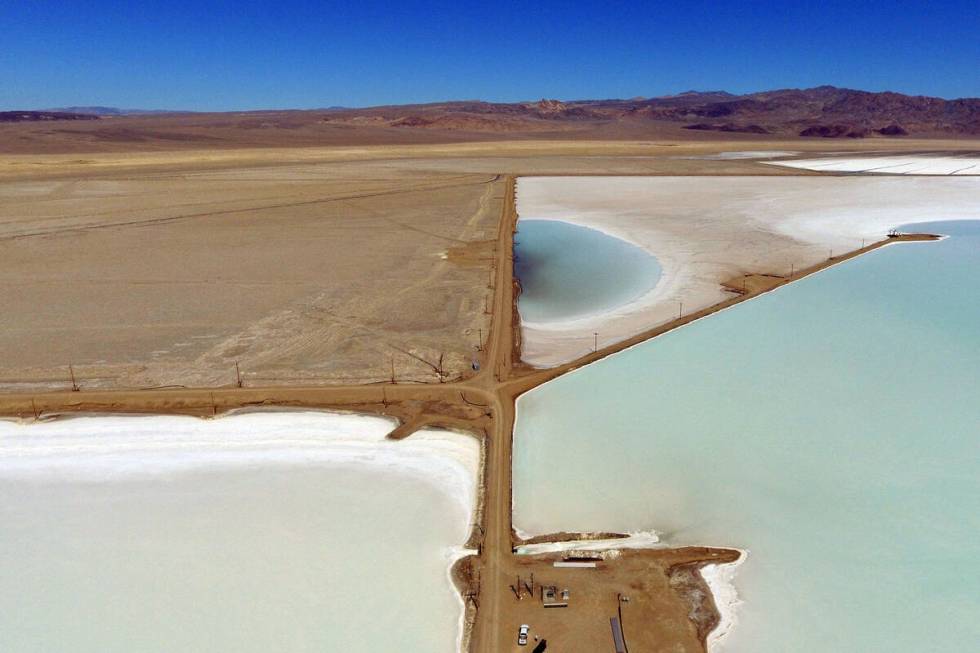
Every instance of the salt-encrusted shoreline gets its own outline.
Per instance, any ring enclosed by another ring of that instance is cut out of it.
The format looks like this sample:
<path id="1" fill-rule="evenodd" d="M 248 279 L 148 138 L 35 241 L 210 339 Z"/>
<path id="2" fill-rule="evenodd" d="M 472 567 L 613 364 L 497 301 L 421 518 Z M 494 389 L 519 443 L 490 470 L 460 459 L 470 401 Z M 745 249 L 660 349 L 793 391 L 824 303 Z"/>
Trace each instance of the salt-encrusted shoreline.
<path id="1" fill-rule="evenodd" d="M 898 175 L 980 175 L 980 156 L 940 156 L 914 155 L 912 156 L 880 156 L 836 157 L 782 160 L 778 161 L 763 161 L 764 164 L 820 171 Z"/>
<path id="2" fill-rule="evenodd" d="M 446 487 L 465 509 L 468 519 L 472 520 L 479 469 L 479 442 L 435 429 L 423 429 L 398 443 L 384 438 L 398 424 L 392 419 L 377 416 L 311 411 L 287 411 L 234 414 L 209 420 L 173 415 L 143 416 L 75 416 L 37 422 L 0 421 L 0 474 L 9 477 L 53 473 L 106 481 L 138 475 L 150 475 L 213 467 L 265 464 L 343 464 L 390 468 L 409 473 L 429 483 Z"/>
<path id="3" fill-rule="evenodd" d="M 747 559 L 748 551 L 740 550 L 741 556 L 735 561 L 730 563 L 710 564 L 702 566 L 699 571 L 712 594 L 716 610 L 719 616 L 719 623 L 708 635 L 706 643 L 708 653 L 719 653 L 722 649 L 723 642 L 737 624 L 737 609 L 742 602 L 739 597 L 735 583 L 737 568 Z"/>
<path id="4" fill-rule="evenodd" d="M 660 541 L 658 534 L 652 531 L 643 531 L 626 534 L 622 537 L 599 539 L 584 539 L 526 544 L 516 546 L 516 553 L 524 555 L 530 555 L 577 550 L 594 551 L 601 551 L 621 549 L 646 549 L 667 546 Z"/>
<path id="5" fill-rule="evenodd" d="M 788 157 L 798 155 L 800 151 L 780 150 L 744 150 L 740 151 L 726 151 L 713 154 L 691 155 L 673 157 L 680 159 L 709 160 L 718 160 L 722 161 L 731 160 L 737 160 L 768 159 Z"/>
<path id="6" fill-rule="evenodd" d="M 523 344 L 522 357 L 524 361 L 536 366 L 539 355 L 535 344 L 542 341 L 551 344 L 560 341 L 565 342 L 570 360 L 591 353 L 594 343 L 593 334 L 611 320 L 630 317 L 662 302 L 678 285 L 688 281 L 682 276 L 688 271 L 683 268 L 663 268 L 655 285 L 642 295 L 620 306 L 570 319 L 542 321 L 521 321 Z M 604 224 L 589 224 L 552 217 L 534 218 L 534 220 L 561 222 L 585 227 L 633 245 L 656 257 L 648 245 L 631 238 Z M 600 347 L 610 343 L 600 336 L 598 340 Z M 541 367 L 549 367 L 554 365 L 545 364 Z"/>

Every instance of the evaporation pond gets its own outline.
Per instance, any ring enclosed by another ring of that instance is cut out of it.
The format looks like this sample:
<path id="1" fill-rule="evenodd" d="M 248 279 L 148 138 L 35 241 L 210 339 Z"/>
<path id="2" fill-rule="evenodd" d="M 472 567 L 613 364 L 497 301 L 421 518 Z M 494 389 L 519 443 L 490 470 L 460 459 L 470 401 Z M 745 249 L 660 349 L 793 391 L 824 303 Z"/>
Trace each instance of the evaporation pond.
<path id="1" fill-rule="evenodd" d="M 725 653 L 865 653 L 871 651 L 975 651 L 980 640 L 980 315 L 980 222 L 929 224 L 915 229 L 952 235 L 945 241 L 891 246 L 842 264 L 556 379 L 522 396 L 518 403 L 514 457 L 515 526 L 527 532 L 657 530 L 668 544 L 731 546 L 750 551 L 734 578 L 743 603 L 736 609 L 737 623 L 723 646 Z"/>
<path id="2" fill-rule="evenodd" d="M 115 421 L 158 418 L 104 418 L 102 431 L 81 420 L 14 428 L 0 422 L 0 650 L 4 653 L 269 653 L 400 651 L 422 653 L 455 652 L 461 606 L 447 575 L 447 550 L 466 539 L 469 516 L 449 489 L 402 470 L 397 460 L 385 466 L 353 459 L 377 454 L 349 443 L 350 463 L 321 462 L 317 448 L 291 444 L 298 428 L 287 421 L 274 437 L 238 417 L 207 422 L 181 433 L 187 419 L 154 435 L 144 426 L 142 440 L 111 432 Z M 212 424 L 228 431 L 228 449 L 203 440 Z M 253 432 L 256 445 L 248 449 L 230 426 L 242 423 Z M 94 442 L 111 438 L 116 445 L 91 455 L 76 454 Z M 34 439 L 52 442 L 41 456 L 30 451 Z M 309 441 L 319 437 L 314 423 L 303 436 Z M 52 426 L 61 429 L 56 438 L 43 436 Z M 145 450 L 138 447 L 150 437 L 157 443 Z M 64 463 L 65 456 L 79 459 L 75 467 Z M 76 438 L 67 427 L 76 427 L 82 432 Z"/>
<path id="3" fill-rule="evenodd" d="M 655 286 L 660 277 L 661 270 L 656 258 L 633 244 L 593 229 L 555 220 L 520 219 L 515 240 L 515 270 L 522 287 L 518 305 L 522 320 L 528 323 L 541 323 L 567 321 L 610 310 L 639 298 Z"/>

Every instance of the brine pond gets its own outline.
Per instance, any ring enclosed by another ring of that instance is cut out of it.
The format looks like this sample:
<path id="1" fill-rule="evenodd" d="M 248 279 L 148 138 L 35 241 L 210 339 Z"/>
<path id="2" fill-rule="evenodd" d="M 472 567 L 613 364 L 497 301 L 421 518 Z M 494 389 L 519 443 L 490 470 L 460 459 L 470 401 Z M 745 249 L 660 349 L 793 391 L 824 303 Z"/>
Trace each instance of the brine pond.
<path id="1" fill-rule="evenodd" d="M 421 433 L 396 443 L 382 440 L 392 423 L 380 418 L 314 413 L 245 414 L 211 421 L 177 417 L 97 417 L 24 425 L 0 422 L 0 651 L 7 653 L 69 653 L 406 651 L 411 653 L 456 652 L 462 606 L 447 574 L 453 554 L 468 536 L 480 449 L 475 440 L 458 434 Z"/>
<path id="2" fill-rule="evenodd" d="M 522 219 L 515 237 L 515 272 L 521 283 L 521 294 L 518 301 L 522 321 L 533 324 L 566 321 L 600 313 L 636 300 L 656 286 L 662 272 L 656 259 L 638 246 L 600 231 L 557 220 Z"/>
<path id="3" fill-rule="evenodd" d="M 736 625 L 720 645 L 725 652 L 779 653 L 973 650 L 980 639 L 980 253 L 980 222 L 949 222 L 915 227 L 951 236 L 940 242 L 890 245 L 565 375 L 526 394 L 518 402 L 514 463 L 515 527 L 533 534 L 561 531 L 658 531 L 664 543 L 736 547 L 749 552 L 736 572 Z"/>

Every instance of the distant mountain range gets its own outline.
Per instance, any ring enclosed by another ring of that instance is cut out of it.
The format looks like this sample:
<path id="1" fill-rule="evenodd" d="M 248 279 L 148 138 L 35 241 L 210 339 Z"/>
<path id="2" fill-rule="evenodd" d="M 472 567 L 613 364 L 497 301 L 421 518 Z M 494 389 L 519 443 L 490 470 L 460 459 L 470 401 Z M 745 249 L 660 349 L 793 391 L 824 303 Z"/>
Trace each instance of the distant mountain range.
<path id="1" fill-rule="evenodd" d="M 192 138 L 233 139 L 232 131 L 248 130 L 257 142 L 256 130 L 276 132 L 288 138 L 310 138 L 311 143 L 369 132 L 382 141 L 401 141 L 411 132 L 430 140 L 453 140 L 552 133 L 591 138 L 695 137 L 700 132 L 786 137 L 848 138 L 918 136 L 980 136 L 980 98 L 946 99 L 886 92 L 870 92 L 826 86 L 807 89 L 786 89 L 738 95 L 722 91 L 689 91 L 673 95 L 649 98 L 560 101 L 549 99 L 532 102 L 498 103 L 473 100 L 353 109 L 337 107 L 300 111 L 255 111 L 215 113 L 134 110 L 109 107 L 68 107 L 43 111 L 0 112 L 0 122 L 107 119 L 118 126 L 89 130 L 92 139 L 112 138 L 125 141 L 134 130 L 157 128 L 149 138 L 182 139 L 193 130 Z M 321 130 L 332 127 L 332 136 Z"/>
<path id="2" fill-rule="evenodd" d="M 822 86 L 810 89 L 786 89 L 739 95 L 718 91 L 689 91 L 675 95 L 650 98 L 564 101 L 552 100 L 518 103 L 452 102 L 425 105 L 382 107 L 337 112 L 330 121 L 364 122 L 369 119 L 396 127 L 441 129 L 522 131 L 547 129 L 553 123 L 613 122 L 639 124 L 656 121 L 676 123 L 688 130 L 792 136 L 846 137 L 958 134 L 980 135 L 980 98 L 949 100 L 887 92 L 871 92 Z"/>

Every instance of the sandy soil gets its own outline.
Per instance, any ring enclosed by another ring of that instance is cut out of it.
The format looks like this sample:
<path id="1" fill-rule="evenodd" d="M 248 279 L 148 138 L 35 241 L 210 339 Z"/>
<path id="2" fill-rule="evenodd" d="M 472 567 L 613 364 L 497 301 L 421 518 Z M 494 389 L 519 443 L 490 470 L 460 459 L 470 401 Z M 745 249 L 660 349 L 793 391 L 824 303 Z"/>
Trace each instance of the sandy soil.
<path id="1" fill-rule="evenodd" d="M 368 382 L 390 378 L 392 362 L 398 378 L 433 382 L 440 355 L 447 376 L 468 372 L 481 329 L 487 331 L 488 272 L 479 245 L 493 241 L 503 186 L 493 174 L 458 174 L 301 165 L 277 167 L 155 173 L 115 171 L 95 178 L 47 179 L 0 182 L 0 387 L 23 390 L 65 387 L 70 361 L 81 384 L 88 388 L 138 388 L 168 385 L 217 386 L 236 383 L 236 360 L 246 384 Z"/>
<path id="2" fill-rule="evenodd" d="M 348 138 L 324 148 L 307 142 L 304 146 L 267 145 L 263 147 L 223 145 L 210 148 L 199 143 L 180 143 L 179 149 L 150 149 L 138 141 L 114 144 L 81 142 L 73 138 L 63 138 L 46 147 L 16 147 L 24 136 L 20 131 L 42 127 L 29 124 L 0 125 L 0 178 L 67 178 L 96 175 L 114 170 L 166 172 L 176 170 L 208 170 L 333 163 L 372 162 L 378 167 L 410 167 L 415 169 L 523 174 L 729 174 L 788 175 L 812 174 L 804 170 L 783 170 L 776 166 L 760 166 L 752 160 L 723 154 L 727 152 L 787 151 L 819 156 L 847 154 L 866 155 L 905 155 L 924 152 L 976 152 L 978 141 L 921 139 L 828 141 L 824 139 L 759 140 L 735 137 L 723 140 L 685 132 L 683 140 L 672 136 L 656 140 L 612 140 L 599 137 L 557 140 L 506 140 L 432 143 L 424 138 L 378 142 L 367 134 L 350 133 Z"/>
<path id="3" fill-rule="evenodd" d="M 555 568 L 553 562 L 563 560 L 559 554 L 517 556 L 508 576 L 500 581 L 505 587 L 498 614 L 500 636 L 495 651 L 528 651 L 536 645 L 535 636 L 548 641 L 548 651 L 613 651 L 610 618 L 621 616 L 627 646 L 632 651 L 669 651 L 703 653 L 705 635 L 718 623 L 708 589 L 695 570 L 707 560 L 730 561 L 738 553 L 720 549 L 691 548 L 687 549 L 632 550 L 616 551 L 597 562 L 596 568 Z M 569 590 L 568 606 L 563 608 L 544 608 L 541 592 L 541 586 L 555 586 L 558 592 Z M 531 626 L 528 648 L 517 645 L 518 630 L 523 623 Z M 619 606 L 619 596 L 628 599 Z"/>

